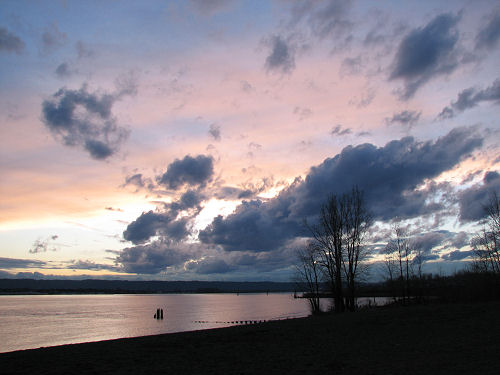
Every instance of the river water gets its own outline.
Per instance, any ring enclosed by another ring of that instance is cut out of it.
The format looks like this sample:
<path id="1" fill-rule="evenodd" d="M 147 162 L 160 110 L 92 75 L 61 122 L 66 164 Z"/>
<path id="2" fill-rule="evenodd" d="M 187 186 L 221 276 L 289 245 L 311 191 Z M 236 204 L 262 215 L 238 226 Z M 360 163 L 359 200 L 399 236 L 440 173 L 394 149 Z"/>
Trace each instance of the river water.
<path id="1" fill-rule="evenodd" d="M 157 295 L 40 295 L 0 296 L 0 352 L 102 340 L 223 327 L 238 324 L 242 321 L 273 320 L 307 316 L 309 312 L 307 299 L 294 299 L 292 294 L 269 293 L 271 294 L 163 294 Z M 164 308 L 164 320 L 157 320 L 153 317 L 157 308 Z"/>

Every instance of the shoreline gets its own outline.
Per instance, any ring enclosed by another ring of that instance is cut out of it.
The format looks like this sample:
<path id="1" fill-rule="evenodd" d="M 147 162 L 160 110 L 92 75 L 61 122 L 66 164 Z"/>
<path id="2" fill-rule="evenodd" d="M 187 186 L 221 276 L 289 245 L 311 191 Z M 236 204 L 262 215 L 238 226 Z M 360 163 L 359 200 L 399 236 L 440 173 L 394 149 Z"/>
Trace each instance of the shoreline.
<path id="1" fill-rule="evenodd" d="M 0 353 L 0 366 L 6 373 L 17 374 L 36 372 L 41 374 L 104 373 L 192 373 L 239 373 L 248 374 L 271 373 L 314 373 L 324 371 L 345 374 L 377 374 L 398 373 L 413 374 L 500 373 L 500 364 L 497 359 L 499 349 L 500 325 L 496 322 L 500 312 L 500 302 L 470 304 L 435 304 L 400 307 L 384 307 L 343 314 L 291 319 L 257 324 L 84 343 Z"/>

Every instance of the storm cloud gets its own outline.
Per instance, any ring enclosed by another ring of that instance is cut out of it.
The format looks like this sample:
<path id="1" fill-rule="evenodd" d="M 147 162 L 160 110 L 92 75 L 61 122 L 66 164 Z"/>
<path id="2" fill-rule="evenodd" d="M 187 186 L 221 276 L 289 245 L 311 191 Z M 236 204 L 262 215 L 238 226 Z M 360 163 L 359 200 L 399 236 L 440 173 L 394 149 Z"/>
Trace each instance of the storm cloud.
<path id="1" fill-rule="evenodd" d="M 135 220 L 129 224 L 123 234 L 124 239 L 135 244 L 141 244 L 146 242 L 152 237 L 157 236 L 161 236 L 164 241 L 177 242 L 183 240 L 189 235 L 188 224 L 191 219 L 202 210 L 200 204 L 205 197 L 200 193 L 192 190 L 187 190 L 177 201 L 163 204 L 163 208 L 155 212 L 152 211 L 144 212 Z M 180 212 L 188 213 L 180 218 L 179 216 Z"/>
<path id="2" fill-rule="evenodd" d="M 440 14 L 432 20 L 424 27 L 414 29 L 407 35 L 403 39 L 400 43 L 394 61 L 392 71 L 389 78 L 392 80 L 397 79 L 403 79 L 405 86 L 401 94 L 401 98 L 406 100 L 412 97 L 420 87 L 434 77 L 440 75 L 450 73 L 455 70 L 458 64 L 455 52 L 458 39 L 458 32 L 454 29 L 460 17 L 449 14 Z"/>
<path id="3" fill-rule="evenodd" d="M 131 247 L 124 249 L 116 256 L 115 263 L 121 266 L 124 272 L 130 273 L 147 274 L 156 274 L 167 269 L 168 267 L 177 266 L 182 264 L 193 257 L 199 257 L 199 250 L 195 247 L 188 247 L 180 249 L 172 247 L 170 243 L 166 243 L 162 241 L 155 241 L 150 244 Z"/>
<path id="4" fill-rule="evenodd" d="M 457 128 L 435 141 L 419 142 L 410 136 L 387 143 L 384 147 L 377 147 L 371 144 L 345 147 L 336 157 L 326 159 L 323 163 L 310 169 L 305 179 L 297 178 L 294 183 L 284 190 L 276 197 L 267 201 L 258 199 L 243 202 L 233 213 L 225 218 L 217 216 L 210 225 L 199 233 L 199 239 L 204 243 L 222 245 L 225 250 L 270 251 L 281 247 L 288 241 L 298 236 L 308 235 L 304 227 L 304 219 L 314 220 L 320 208 L 329 194 L 347 192 L 355 185 L 365 192 L 367 203 L 376 219 L 389 220 L 395 217 L 409 218 L 432 213 L 443 209 L 440 204 L 426 203 L 431 190 L 415 189 L 427 179 L 435 177 L 456 165 L 473 151 L 482 145 L 482 138 L 476 135 L 473 130 L 466 128 Z"/>
<path id="5" fill-rule="evenodd" d="M 491 102 L 496 105 L 500 105 L 500 78 L 497 78 L 491 85 L 485 89 L 481 90 L 471 87 L 459 92 L 457 100 L 451 103 L 450 106 L 445 107 L 439 115 L 439 118 L 443 119 L 447 118 L 451 118 L 455 116 L 457 112 L 459 113 L 476 106 L 483 102 Z"/>
<path id="6" fill-rule="evenodd" d="M 176 217 L 172 215 L 170 211 L 163 213 L 158 213 L 151 211 L 141 214 L 137 219 L 127 226 L 127 229 L 122 233 L 125 240 L 138 244 L 144 243 L 154 236 L 159 235 L 165 236 L 171 239 L 178 241 L 186 237 L 188 234 L 186 227 L 187 222 L 186 219 L 182 219 L 176 220 Z"/>
<path id="7" fill-rule="evenodd" d="M 25 45 L 23 40 L 5 28 L 0 26 L 0 51 L 5 52 L 11 52 L 19 54 L 24 51 Z"/>
<path id="8" fill-rule="evenodd" d="M 74 147 L 81 147 L 87 151 L 93 159 L 104 160 L 115 154 L 128 136 L 128 131 L 123 127 L 117 125 L 111 111 L 114 103 L 121 97 L 121 93 L 117 94 L 107 94 L 89 93 L 85 84 L 80 90 L 70 90 L 63 88 L 56 92 L 51 98 L 42 102 L 42 118 L 43 122 L 57 140 L 61 141 L 64 145 Z"/>
<path id="9" fill-rule="evenodd" d="M 184 185 L 197 186 L 195 185 L 203 186 L 210 181 L 214 173 L 213 166 L 213 158 L 210 156 L 200 155 L 193 157 L 188 155 L 181 159 L 177 159 L 168 166 L 166 171 L 162 176 L 158 177 L 158 183 L 164 185 L 169 188 L 176 190 L 180 188 Z"/>
<path id="10" fill-rule="evenodd" d="M 489 203 L 490 194 L 494 192 L 500 192 L 500 174 L 496 170 L 485 173 L 482 184 L 477 184 L 461 192 L 459 196 L 460 214 L 460 222 L 466 222 L 477 221 L 486 217 L 487 213 L 484 206 Z"/>

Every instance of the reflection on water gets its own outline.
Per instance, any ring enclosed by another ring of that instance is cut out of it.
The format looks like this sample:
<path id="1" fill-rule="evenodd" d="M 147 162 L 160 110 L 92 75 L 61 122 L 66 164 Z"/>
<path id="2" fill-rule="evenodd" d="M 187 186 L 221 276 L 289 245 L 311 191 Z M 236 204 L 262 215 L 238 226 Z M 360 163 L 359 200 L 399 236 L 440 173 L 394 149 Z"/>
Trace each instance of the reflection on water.
<path id="1" fill-rule="evenodd" d="M 58 295 L 0 296 L 0 352 L 65 344 L 128 337 L 213 328 L 228 326 L 235 321 L 251 321 L 292 318 L 305 316 L 309 314 L 307 299 L 294 299 L 291 294 L 270 294 L 200 294 L 136 295 Z M 164 320 L 153 319 L 157 308 L 163 308 L 165 313 Z"/>

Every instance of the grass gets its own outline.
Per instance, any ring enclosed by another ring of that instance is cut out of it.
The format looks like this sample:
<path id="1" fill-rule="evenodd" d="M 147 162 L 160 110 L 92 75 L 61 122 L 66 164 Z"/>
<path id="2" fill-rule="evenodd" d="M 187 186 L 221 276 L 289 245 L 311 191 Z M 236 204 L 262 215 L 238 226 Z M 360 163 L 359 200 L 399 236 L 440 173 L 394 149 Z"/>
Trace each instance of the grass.
<path id="1" fill-rule="evenodd" d="M 497 358 L 500 347 L 500 303 L 481 303 L 477 304 L 436 304 L 401 307 L 385 307 L 334 316 L 330 315 L 236 327 L 70 345 L 0 354 L 0 373 L 72 374 L 90 373 L 109 374 L 233 374 L 313 374 L 317 373 L 344 374 L 500 374 L 500 364 Z"/>

